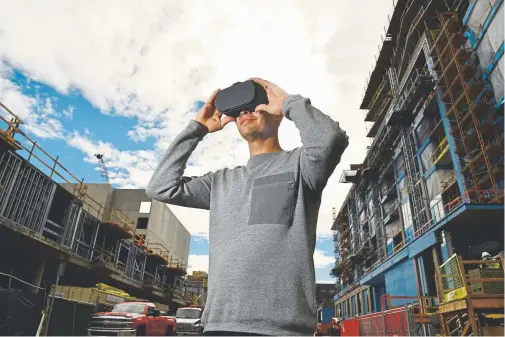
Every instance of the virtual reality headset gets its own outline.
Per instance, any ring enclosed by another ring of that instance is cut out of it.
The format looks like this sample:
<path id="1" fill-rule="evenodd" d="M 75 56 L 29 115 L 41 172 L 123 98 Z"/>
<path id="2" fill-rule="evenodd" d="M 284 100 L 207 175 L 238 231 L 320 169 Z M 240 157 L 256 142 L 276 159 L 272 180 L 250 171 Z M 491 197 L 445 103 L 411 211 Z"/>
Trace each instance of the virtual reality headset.
<path id="1" fill-rule="evenodd" d="M 248 80 L 244 82 L 238 82 L 229 87 L 218 92 L 215 102 L 217 110 L 228 116 L 237 118 L 242 111 L 254 112 L 257 106 L 263 104 L 268 104 L 267 94 L 265 88 L 252 80 Z"/>

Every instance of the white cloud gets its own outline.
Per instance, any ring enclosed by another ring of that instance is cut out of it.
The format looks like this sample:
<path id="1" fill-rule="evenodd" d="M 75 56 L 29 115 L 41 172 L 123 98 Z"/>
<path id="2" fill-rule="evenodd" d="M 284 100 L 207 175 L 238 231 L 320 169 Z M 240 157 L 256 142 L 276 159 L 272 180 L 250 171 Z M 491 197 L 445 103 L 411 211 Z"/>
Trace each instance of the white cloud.
<path id="1" fill-rule="evenodd" d="M 65 94 L 75 89 L 104 113 L 136 118 L 139 124 L 127 133 L 129 137 L 139 143 L 153 138 L 156 146 L 150 151 L 118 151 L 115 145 L 89 139 L 87 134 L 71 133 L 67 142 L 85 153 L 87 161 L 91 161 L 95 152 L 104 153 L 112 181 L 122 187 L 144 187 L 157 161 L 173 138 L 188 123 L 195 100 L 205 100 L 213 90 L 252 76 L 259 76 L 278 83 L 289 92 L 302 94 L 311 98 L 314 105 L 340 122 L 350 137 L 350 145 L 324 191 L 318 227 L 319 237 L 331 235 L 332 207 L 340 207 L 350 186 L 337 184 L 341 171 L 351 163 L 362 162 L 367 144 L 362 116 L 358 110 L 365 82 L 372 65 L 391 4 L 390 0 L 377 1 L 329 0 L 316 2 L 307 0 L 279 1 L 254 0 L 246 1 L 155 1 L 143 2 L 122 0 L 74 2 L 54 0 L 49 3 L 32 0 L 9 1 L 0 13 L 0 58 L 25 72 L 30 77 L 48 84 Z M 207 136 L 191 158 L 193 165 L 187 174 L 201 174 L 209 171 L 241 164 L 247 161 L 247 146 L 239 137 L 236 129 L 232 125 L 221 132 Z M 174 206 L 174 211 L 191 233 L 206 236 L 208 232 L 208 214 Z M 286 150 L 300 145 L 299 134 L 293 124 L 285 121 L 280 130 L 281 143 Z"/>
<path id="2" fill-rule="evenodd" d="M 71 120 L 73 117 L 73 113 L 75 109 L 76 108 L 70 105 L 67 108 L 67 109 L 62 110 L 62 113 L 65 118 Z"/>
<path id="3" fill-rule="evenodd" d="M 33 97 L 25 95 L 19 85 L 10 80 L 12 74 L 10 68 L 0 61 L 0 101 L 21 119 L 24 124 L 25 130 L 41 138 L 47 138 L 54 139 L 63 138 L 64 129 L 59 119 L 59 115 L 54 108 L 52 98 Z M 3 109 L 0 109 L 0 115 L 4 116 L 9 121 L 13 116 Z"/>
<path id="4" fill-rule="evenodd" d="M 326 268 L 330 266 L 334 263 L 335 259 L 334 256 L 326 255 L 326 252 L 322 251 L 318 249 L 315 249 L 314 256 L 314 262 L 315 268 Z"/>
<path id="5" fill-rule="evenodd" d="M 90 139 L 88 134 L 82 135 L 78 132 L 74 131 L 67 136 L 67 140 L 68 144 L 82 151 L 87 156 L 83 159 L 87 162 L 96 164 L 97 160 L 94 154 L 103 154 L 103 158 L 109 172 L 109 177 L 112 184 L 116 184 L 125 188 L 136 188 L 147 185 L 149 179 L 157 160 L 154 152 L 149 150 L 125 151 L 119 151 L 113 144 L 100 141 L 94 141 Z"/>
<path id="6" fill-rule="evenodd" d="M 203 271 L 207 272 L 208 271 L 209 259 L 209 255 L 189 255 L 188 264 L 188 274 L 190 274 L 194 271 Z"/>

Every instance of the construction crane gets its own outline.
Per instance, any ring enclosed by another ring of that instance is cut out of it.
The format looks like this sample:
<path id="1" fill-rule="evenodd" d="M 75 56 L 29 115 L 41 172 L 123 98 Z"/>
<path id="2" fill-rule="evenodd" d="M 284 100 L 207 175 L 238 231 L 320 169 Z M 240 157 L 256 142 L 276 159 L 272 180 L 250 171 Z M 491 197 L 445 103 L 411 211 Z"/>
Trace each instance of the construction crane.
<path id="1" fill-rule="evenodd" d="M 100 173 L 102 180 L 108 184 L 110 184 L 110 182 L 107 168 L 103 159 L 103 154 L 95 154 L 95 156 L 97 159 L 99 163 Z"/>

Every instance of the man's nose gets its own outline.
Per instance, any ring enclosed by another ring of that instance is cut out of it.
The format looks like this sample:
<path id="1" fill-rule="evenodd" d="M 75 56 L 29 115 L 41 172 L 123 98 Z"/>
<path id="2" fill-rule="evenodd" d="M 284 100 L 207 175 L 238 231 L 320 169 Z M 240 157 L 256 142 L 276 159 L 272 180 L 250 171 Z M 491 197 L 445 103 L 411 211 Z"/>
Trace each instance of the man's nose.
<path id="1" fill-rule="evenodd" d="M 247 114 L 251 114 L 253 112 L 245 111 L 241 111 L 239 115 L 239 117 L 243 116 Z"/>

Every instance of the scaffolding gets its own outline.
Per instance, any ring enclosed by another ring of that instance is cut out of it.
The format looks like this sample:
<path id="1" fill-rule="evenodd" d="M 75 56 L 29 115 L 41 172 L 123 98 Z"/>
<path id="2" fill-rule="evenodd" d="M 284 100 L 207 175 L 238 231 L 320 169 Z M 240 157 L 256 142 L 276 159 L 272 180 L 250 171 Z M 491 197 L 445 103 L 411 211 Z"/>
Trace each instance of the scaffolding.
<path id="1" fill-rule="evenodd" d="M 79 218 L 76 226 L 75 233 L 75 239 L 72 246 L 72 252 L 76 255 L 81 257 L 91 262 L 93 247 L 96 241 L 98 234 L 100 223 L 97 219 L 84 212 L 83 212 Z"/>
<path id="2" fill-rule="evenodd" d="M 464 260 L 459 256 L 455 254 L 436 269 L 437 289 L 439 305 L 438 309 L 440 317 L 440 321 L 445 335 L 458 335 L 462 336 L 477 335 L 503 335 L 503 328 L 504 264 L 503 253 L 497 258 L 489 260 Z"/>
<path id="3" fill-rule="evenodd" d="M 185 263 L 174 257 L 163 247 L 153 247 L 148 251 L 142 237 L 136 233 L 136 225 L 121 209 L 110 209 L 105 207 L 90 196 L 86 185 L 61 164 L 58 157 L 54 158 L 40 147 L 37 143 L 19 128 L 23 123 L 20 118 L 0 102 L 0 124 L 6 124 L 0 131 L 0 222 L 15 231 L 20 231 L 29 236 L 47 243 L 79 260 L 87 261 L 94 270 L 105 275 L 118 272 L 131 286 L 131 281 L 140 288 L 146 277 L 148 283 L 155 283 L 158 290 L 174 292 L 163 282 L 168 282 L 167 275 L 185 275 Z M 157 262 L 151 275 L 151 270 L 146 271 L 146 263 L 153 254 L 157 255 Z"/>
<path id="4" fill-rule="evenodd" d="M 368 180 L 362 179 L 356 188 L 356 195 L 361 195 L 363 189 L 367 188 L 369 194 L 367 211 L 369 224 L 369 230 L 360 232 L 362 238 L 360 247 L 368 247 L 364 242 L 369 241 L 371 263 L 365 267 L 365 273 L 370 271 L 393 254 L 400 250 L 407 243 L 414 239 L 415 233 L 429 221 L 429 206 L 424 197 L 422 178 L 416 161 L 415 148 L 413 141 L 413 128 L 411 124 L 415 115 L 426 106 L 426 101 L 433 97 L 429 94 L 433 89 L 433 81 L 429 70 L 425 67 L 413 70 L 405 84 L 405 90 L 398 92 L 389 107 L 390 113 L 386 116 L 382 127 L 386 128 L 384 132 L 380 133 L 379 140 L 367 163 L 369 169 Z M 409 200 L 402 209 L 404 223 L 411 223 L 413 229 L 408 233 L 402 233 L 401 241 L 392 245 L 390 254 L 387 250 L 387 240 L 385 227 L 398 209 L 401 202 L 406 196 Z M 379 191 L 381 185 L 386 176 L 391 169 L 395 149 L 399 145 L 402 149 L 403 165 L 396 168 L 398 178 L 400 169 L 405 171 L 405 180 L 400 180 L 401 186 L 398 186 L 399 196 L 392 193 L 397 186 L 395 179 L 391 176 L 383 188 Z M 394 201 L 385 208 L 384 204 L 391 200 L 392 196 Z"/>
<path id="5" fill-rule="evenodd" d="M 43 233 L 45 229 L 49 237 L 66 246 L 71 246 L 70 228 L 50 219 L 40 218 L 42 213 L 51 211 L 43 208 L 51 206 L 55 194 L 61 188 L 60 183 L 72 185 L 72 203 L 65 216 L 64 222 L 69 222 L 69 227 L 74 226 L 77 219 L 76 209 L 80 207 L 84 208 L 98 219 L 108 216 L 104 222 L 117 226 L 130 234 L 132 241 L 138 243 L 139 237 L 135 233 L 135 223 L 119 210 L 106 208 L 90 196 L 87 192 L 87 186 L 60 163 L 58 157 L 54 158 L 43 149 L 32 139 L 18 127 L 24 122 L 0 101 L 0 105 L 6 113 L 0 113 L 0 123 L 6 124 L 6 130 L 0 129 L 0 143 L 5 145 L 4 151 L 0 152 L 2 165 L 0 169 L 0 186 L 6 193 L 0 194 L 0 215 L 5 217 L 33 231 Z M 20 136 L 22 140 L 15 139 L 16 134 Z M 20 154 L 16 153 L 17 150 L 25 150 Z M 33 159 L 38 167 L 30 163 Z M 10 120 L 4 115 L 11 116 Z"/>
<path id="6" fill-rule="evenodd" d="M 497 118 L 497 111 L 491 102 L 485 86 L 476 68 L 473 49 L 467 47 L 463 28 L 456 13 L 444 13 L 439 15 L 441 26 L 436 30 L 430 31 L 433 42 L 432 55 L 435 59 L 434 66 L 438 78 L 437 87 L 441 101 L 445 106 L 445 116 L 448 128 L 454 143 L 454 152 L 458 159 L 454 164 L 456 168 L 456 176 L 464 203 L 477 203 L 481 204 L 494 203 L 499 204 L 503 203 L 503 188 L 498 185 L 497 181 L 503 174 L 503 132 L 500 128 Z"/>
<path id="7" fill-rule="evenodd" d="M 499 212 L 485 204 L 503 204 L 503 100 L 493 94 L 489 76 L 496 55 L 483 62 L 473 49 L 460 22 L 468 5 L 467 1 L 409 0 L 402 2 L 396 16 L 400 20 L 390 26 L 396 32 L 380 53 L 390 52 L 389 62 L 378 62 L 369 82 L 360 109 L 368 109 L 365 121 L 375 123 L 366 136 L 375 138 L 360 169 L 344 171 L 340 181 L 353 184 L 334 225 L 338 242 L 335 252 L 338 256 L 335 273 L 342 283 L 337 296 L 351 296 L 359 283 L 386 286 L 387 282 L 381 278 L 396 260 L 384 265 L 384 269 L 374 270 L 396 254 L 402 252 L 415 239 L 443 239 L 448 252 L 457 251 L 457 241 L 445 240 L 448 236 L 474 224 L 458 211 L 470 210 L 472 216 L 489 211 L 493 222 Z M 433 328 L 440 323 L 440 333 L 447 335 L 491 334 L 486 322 L 498 311 L 503 325 L 503 256 L 499 272 L 482 271 L 474 266 L 484 261 L 466 261 L 454 256 L 440 268 L 438 260 L 434 262 L 435 268 L 418 265 L 418 260 L 414 260 L 418 291 L 426 294 L 433 291 L 428 272 L 434 271 L 437 295 L 430 304 L 415 303 L 404 308 L 386 308 L 407 313 L 407 320 L 401 322 L 400 328 L 386 331 L 384 318 L 375 314 L 358 317 L 360 334 L 366 335 L 395 333 L 413 335 L 435 335 Z M 414 254 L 414 259 L 430 260 L 424 250 Z M 353 260 L 345 254 L 355 246 Z M 378 213 L 380 221 L 377 227 L 374 220 Z M 500 45 L 499 36 L 494 36 L 495 44 Z M 418 273 L 424 273 L 424 279 L 418 278 Z M 384 247 L 387 254 L 380 254 Z M 474 208 L 470 204 L 481 204 Z"/>
<path id="8" fill-rule="evenodd" d="M 169 249 L 166 248 L 163 244 L 155 242 L 147 242 L 146 247 L 147 255 L 154 256 L 163 261 L 163 264 L 166 269 L 169 270 L 176 275 L 182 276 L 186 274 L 185 265 L 179 258 L 174 258 Z"/>
<path id="9" fill-rule="evenodd" d="M 47 217 L 51 203 L 51 197 L 56 187 L 55 183 L 49 178 L 28 164 L 21 158 L 14 153 L 5 151 L 0 156 L 0 185 L 2 188 L 2 193 L 0 193 L 0 215 L 13 221 L 37 233 L 42 233 L 47 220 Z M 55 236 L 61 236 L 55 233 Z"/>
<path id="10" fill-rule="evenodd" d="M 503 203 L 503 185 L 497 178 L 503 175 L 503 132 L 499 126 L 498 111 L 495 107 L 489 89 L 482 81 L 471 51 L 463 46 L 467 42 L 457 16 L 467 9 L 464 1 L 399 1 L 395 11 L 396 23 L 391 21 L 388 31 L 395 31 L 384 43 L 360 107 L 367 110 L 365 121 L 374 123 L 367 136 L 375 138 L 360 169 L 345 170 L 340 181 L 354 184 L 337 218 L 335 239 L 340 242 L 335 252 L 341 256 L 334 270 L 348 275 L 352 270 L 353 276 L 344 278 L 350 280 L 362 277 L 424 233 L 465 203 Z M 413 229 L 387 232 L 392 220 L 400 215 L 403 225 Z M 353 249 L 353 259 L 343 258 L 348 250 Z M 342 295 L 353 286 L 344 282 Z M 447 108 L 440 114 L 440 99 Z M 458 11 L 438 15 L 441 10 Z M 453 147 L 458 159 L 453 160 Z M 464 180 L 465 188 L 458 188 Z M 395 165 L 397 160 L 402 162 L 400 166 Z"/>
<path id="11" fill-rule="evenodd" d="M 343 285 L 351 284 L 353 281 L 353 272 L 352 263 L 355 259 L 354 251 L 352 246 L 353 238 L 352 234 L 353 226 L 349 226 L 349 222 L 347 206 L 344 204 L 344 209 L 340 212 L 339 217 L 335 218 L 336 232 L 334 235 L 335 248 L 335 252 L 339 257 L 335 262 L 331 272 L 332 275 L 339 278 L 340 290 L 341 292 L 343 289 Z"/>

